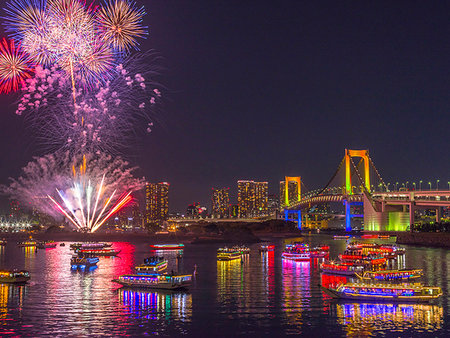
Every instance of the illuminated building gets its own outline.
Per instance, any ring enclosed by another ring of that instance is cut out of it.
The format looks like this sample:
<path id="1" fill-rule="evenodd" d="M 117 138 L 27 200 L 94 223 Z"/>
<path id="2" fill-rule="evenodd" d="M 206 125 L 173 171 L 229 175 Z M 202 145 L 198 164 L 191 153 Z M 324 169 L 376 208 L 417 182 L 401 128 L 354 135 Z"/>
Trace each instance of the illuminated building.
<path id="1" fill-rule="evenodd" d="M 239 206 L 235 204 L 229 206 L 229 214 L 231 218 L 238 218 L 239 216 Z"/>
<path id="2" fill-rule="evenodd" d="M 229 216 L 229 212 L 228 208 L 229 204 L 229 188 L 215 189 L 213 187 L 212 198 L 212 216 L 220 218 L 224 218 Z"/>
<path id="3" fill-rule="evenodd" d="M 165 182 L 159 183 L 146 183 L 146 222 L 148 223 L 157 220 L 163 220 L 167 218 L 168 212 L 168 201 L 169 187 L 169 183 Z"/>
<path id="4" fill-rule="evenodd" d="M 279 201 L 279 197 L 275 194 L 272 194 L 268 195 L 268 215 L 277 215 L 277 214 L 279 211 L 280 206 Z"/>
<path id="5" fill-rule="evenodd" d="M 246 180 L 241 180 L 237 182 L 238 190 L 238 196 L 239 218 L 252 217 L 259 216 L 263 216 L 267 215 L 268 209 L 268 182 L 257 182 Z"/>

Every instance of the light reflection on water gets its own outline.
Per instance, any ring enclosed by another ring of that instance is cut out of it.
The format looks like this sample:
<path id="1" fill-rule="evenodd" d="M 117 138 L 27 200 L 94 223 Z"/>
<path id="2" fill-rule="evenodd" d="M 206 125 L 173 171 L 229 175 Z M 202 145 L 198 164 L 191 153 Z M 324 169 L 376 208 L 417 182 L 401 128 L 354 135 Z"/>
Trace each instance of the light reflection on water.
<path id="1" fill-rule="evenodd" d="M 119 257 L 101 257 L 96 269 L 84 271 L 71 271 L 69 243 L 64 247 L 37 251 L 33 248 L 18 248 L 15 243 L 10 243 L 4 248 L 0 247 L 0 268 L 29 269 L 32 279 L 26 286 L 0 285 L 0 334 L 37 336 L 43 334 L 65 336 L 110 335 L 114 336 L 154 334 L 172 336 L 183 334 L 198 335 L 234 336 L 239 333 L 251 336 L 297 334 L 322 336 L 330 332 L 335 336 L 396 335 L 413 335 L 426 333 L 435 336 L 446 336 L 449 332 L 449 300 L 447 296 L 450 282 L 447 272 L 450 264 L 450 254 L 447 250 L 410 247 L 405 255 L 393 266 L 424 268 L 425 283 L 442 286 L 444 298 L 431 304 L 388 304 L 344 303 L 333 301 L 321 291 L 318 285 L 334 285 L 351 280 L 347 277 L 321 274 L 318 269 L 320 261 L 296 262 L 281 259 L 282 241 L 278 241 L 275 252 L 260 253 L 257 245 L 251 246 L 252 252 L 241 261 L 217 262 L 215 256 L 217 245 L 187 245 L 184 251 L 150 251 L 147 244 L 113 243 L 113 248 L 121 251 Z M 164 256 L 169 262 L 168 270 L 190 273 L 194 265 L 199 265 L 199 274 L 189 292 L 179 293 L 123 289 L 110 281 L 119 275 L 133 272 L 134 266 L 143 262 L 145 258 L 156 254 Z M 331 258 L 335 258 L 346 244 L 322 236 L 307 238 L 309 244 L 330 244 Z"/>

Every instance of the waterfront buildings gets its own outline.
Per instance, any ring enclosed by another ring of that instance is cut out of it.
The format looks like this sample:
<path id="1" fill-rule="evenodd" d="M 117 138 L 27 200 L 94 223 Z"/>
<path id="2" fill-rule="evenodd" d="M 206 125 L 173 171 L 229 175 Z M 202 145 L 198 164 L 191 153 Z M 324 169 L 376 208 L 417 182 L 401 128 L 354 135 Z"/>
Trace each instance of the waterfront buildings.
<path id="1" fill-rule="evenodd" d="M 266 216 L 268 213 L 268 182 L 258 182 L 247 180 L 241 180 L 237 182 L 238 194 L 238 198 L 239 218 Z"/>
<path id="2" fill-rule="evenodd" d="M 155 221 L 165 220 L 168 214 L 169 198 L 169 183 L 165 182 L 159 183 L 147 183 L 145 189 L 146 202 L 145 215 L 145 219 L 147 223 Z"/>
<path id="3" fill-rule="evenodd" d="M 212 216 L 216 218 L 225 218 L 229 217 L 229 201 L 230 203 L 229 194 L 229 188 L 215 189 L 213 187 L 212 196 Z"/>

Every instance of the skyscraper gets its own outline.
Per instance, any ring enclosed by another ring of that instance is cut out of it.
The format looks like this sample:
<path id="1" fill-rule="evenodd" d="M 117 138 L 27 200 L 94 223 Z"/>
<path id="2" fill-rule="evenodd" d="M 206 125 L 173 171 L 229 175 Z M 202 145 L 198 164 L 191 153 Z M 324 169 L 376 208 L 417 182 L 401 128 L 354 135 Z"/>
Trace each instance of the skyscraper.
<path id="1" fill-rule="evenodd" d="M 238 196 L 239 216 L 240 218 L 251 217 L 263 216 L 267 215 L 268 211 L 268 182 L 257 182 L 245 180 L 241 180 L 237 182 L 238 188 Z"/>
<path id="2" fill-rule="evenodd" d="M 212 196 L 212 215 L 215 217 L 222 218 L 229 217 L 229 188 L 215 189 L 213 187 Z"/>
<path id="3" fill-rule="evenodd" d="M 168 214 L 168 203 L 169 183 L 165 182 L 159 183 L 146 183 L 146 222 L 158 221 L 166 219 Z"/>

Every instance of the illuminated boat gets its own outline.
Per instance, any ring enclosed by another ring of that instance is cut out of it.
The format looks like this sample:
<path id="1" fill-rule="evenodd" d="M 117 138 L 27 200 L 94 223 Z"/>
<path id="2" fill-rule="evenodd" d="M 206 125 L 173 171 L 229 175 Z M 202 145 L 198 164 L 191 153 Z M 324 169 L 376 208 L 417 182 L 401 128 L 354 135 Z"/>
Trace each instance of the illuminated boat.
<path id="1" fill-rule="evenodd" d="M 362 235 L 361 238 L 367 239 L 371 239 L 378 238 L 378 235 L 372 234 L 364 234 L 366 235 Z"/>
<path id="2" fill-rule="evenodd" d="M 8 243 L 7 242 L 5 239 L 1 239 L 0 242 L 0 246 L 4 246 Z"/>
<path id="3" fill-rule="evenodd" d="M 390 235 L 378 235 L 378 238 L 381 239 L 389 239 L 390 237 Z"/>
<path id="4" fill-rule="evenodd" d="M 387 258 L 380 254 L 364 254 L 362 249 L 353 250 L 352 248 L 348 250 L 344 251 L 344 253 L 339 255 L 339 259 L 343 262 L 351 262 L 360 263 L 366 265 L 371 265 L 372 267 L 382 265 L 387 263 Z"/>
<path id="5" fill-rule="evenodd" d="M 242 253 L 233 249 L 228 248 L 224 247 L 226 248 L 219 248 L 217 251 L 217 260 L 222 261 L 228 261 L 232 260 L 241 259 L 242 257 Z"/>
<path id="6" fill-rule="evenodd" d="M 339 285 L 335 288 L 328 288 L 322 287 L 323 291 L 333 298 L 368 301 L 413 302 L 427 302 L 442 296 L 442 291 L 440 287 L 434 287 L 424 286 L 420 283 L 414 284 L 405 283 L 397 284 L 381 284 L 359 283 L 348 283 Z"/>
<path id="7" fill-rule="evenodd" d="M 76 252 L 82 254 L 86 254 L 96 256 L 117 256 L 120 252 L 120 250 L 117 251 L 111 248 L 97 249 L 85 249 L 79 248 L 81 249 L 76 250 Z"/>
<path id="8" fill-rule="evenodd" d="M 311 255 L 308 244 L 302 244 L 296 243 L 298 244 L 288 244 L 282 254 L 282 258 L 284 259 L 296 261 L 308 261 L 311 259 Z"/>
<path id="9" fill-rule="evenodd" d="M 83 243 L 74 243 L 70 244 L 70 248 L 74 250 L 79 249 L 101 249 L 109 247 L 113 246 L 112 245 L 111 243 L 95 242 L 87 242 Z"/>
<path id="10" fill-rule="evenodd" d="M 149 247 L 153 250 L 180 250 L 184 249 L 184 244 L 153 244 Z"/>
<path id="11" fill-rule="evenodd" d="M 22 283 L 26 283 L 30 278 L 29 272 L 24 270 L 19 271 L 17 270 L 1 270 L 0 273 L 0 283 L 12 283 L 10 284 L 18 283 L 16 284 Z"/>
<path id="12" fill-rule="evenodd" d="M 261 245 L 260 249 L 258 250 L 261 252 L 265 252 L 274 251 L 275 247 L 275 245 Z"/>
<path id="13" fill-rule="evenodd" d="M 350 276 L 354 276 L 359 273 L 359 274 L 363 273 L 364 269 L 363 266 L 349 263 L 345 264 L 344 263 L 332 262 L 325 262 L 320 265 L 320 269 L 321 269 L 323 273 L 329 274 L 333 274 Z"/>
<path id="14" fill-rule="evenodd" d="M 350 238 L 350 236 L 346 235 L 337 235 L 333 236 L 333 239 L 336 240 L 346 240 Z"/>
<path id="15" fill-rule="evenodd" d="M 169 262 L 162 257 L 149 257 L 144 260 L 144 264 L 135 267 L 137 275 L 138 274 L 144 274 L 155 273 L 160 272 L 166 269 Z"/>
<path id="16" fill-rule="evenodd" d="M 188 288 L 191 284 L 192 279 L 192 275 L 182 275 L 150 274 L 148 275 L 131 274 L 120 276 L 112 281 L 126 287 L 146 288 L 157 289 L 171 290 L 184 289 Z"/>
<path id="17" fill-rule="evenodd" d="M 99 258 L 95 256 L 87 255 L 79 253 L 81 254 L 77 255 L 76 255 L 71 258 L 71 269 L 75 270 L 78 269 L 87 269 L 93 266 L 97 265 L 98 261 L 99 263 Z"/>
<path id="18" fill-rule="evenodd" d="M 238 251 L 242 254 L 249 254 L 250 252 L 250 248 L 249 248 L 245 246 L 233 246 L 231 249 L 231 250 Z"/>
<path id="19" fill-rule="evenodd" d="M 357 277 L 363 280 L 371 280 L 386 281 L 405 280 L 417 278 L 421 277 L 423 274 L 423 269 L 405 269 L 403 270 L 391 270 L 369 271 L 364 272 L 362 275 L 358 274 L 357 273 Z"/>
<path id="20" fill-rule="evenodd" d="M 21 247 L 36 247 L 38 243 L 37 241 L 30 239 L 30 240 L 19 242 L 18 241 L 18 246 Z"/>
<path id="21" fill-rule="evenodd" d="M 327 245 L 320 245 L 322 246 L 315 247 L 310 250 L 310 254 L 311 258 L 328 258 L 329 256 L 329 246 Z"/>
<path id="22" fill-rule="evenodd" d="M 40 241 L 42 242 L 37 242 L 37 247 L 40 249 L 55 248 L 57 245 L 58 244 L 53 241 Z"/>

